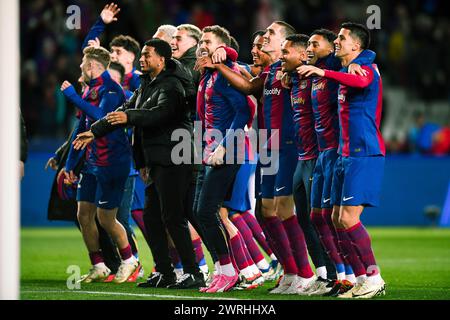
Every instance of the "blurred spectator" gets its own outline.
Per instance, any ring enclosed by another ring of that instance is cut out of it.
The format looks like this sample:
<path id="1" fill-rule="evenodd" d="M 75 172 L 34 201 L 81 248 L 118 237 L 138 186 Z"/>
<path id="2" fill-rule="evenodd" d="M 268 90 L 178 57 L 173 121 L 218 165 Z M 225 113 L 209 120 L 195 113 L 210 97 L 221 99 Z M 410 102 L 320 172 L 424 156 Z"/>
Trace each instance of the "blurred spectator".
<path id="1" fill-rule="evenodd" d="M 417 152 L 430 155 L 443 155 L 450 154 L 450 127 L 448 124 L 445 126 L 441 126 L 437 124 L 428 122 L 426 121 L 425 114 L 421 112 L 417 112 L 414 116 L 414 126 L 410 128 L 408 135 L 409 145 L 410 152 Z"/>

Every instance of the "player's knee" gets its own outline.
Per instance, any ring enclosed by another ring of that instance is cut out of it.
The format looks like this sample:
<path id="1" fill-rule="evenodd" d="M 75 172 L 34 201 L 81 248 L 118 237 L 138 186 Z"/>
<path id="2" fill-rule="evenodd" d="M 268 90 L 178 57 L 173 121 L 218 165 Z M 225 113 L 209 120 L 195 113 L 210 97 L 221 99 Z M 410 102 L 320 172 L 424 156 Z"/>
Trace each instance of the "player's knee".
<path id="1" fill-rule="evenodd" d="M 344 211 L 339 215 L 338 223 L 340 226 L 341 227 L 347 229 L 354 225 L 355 223 L 355 218 L 353 215 L 349 214 Z"/>
<path id="2" fill-rule="evenodd" d="M 98 220 L 101 226 L 106 230 L 111 230 L 114 225 L 116 222 L 116 221 L 115 217 L 102 213 L 98 213 Z"/>

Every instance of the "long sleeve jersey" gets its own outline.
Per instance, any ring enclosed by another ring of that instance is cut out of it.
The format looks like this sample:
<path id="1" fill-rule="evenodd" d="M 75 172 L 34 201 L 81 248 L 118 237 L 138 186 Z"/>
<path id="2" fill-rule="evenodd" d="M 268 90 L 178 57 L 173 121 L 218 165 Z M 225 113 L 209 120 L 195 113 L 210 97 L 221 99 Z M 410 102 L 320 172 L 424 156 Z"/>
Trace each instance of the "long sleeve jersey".
<path id="1" fill-rule="evenodd" d="M 338 72 L 330 70 L 325 70 L 325 78 L 339 82 L 339 93 L 338 97 L 339 107 L 339 113 L 340 135 L 338 152 L 343 156 L 350 156 L 354 157 L 367 156 L 385 155 L 385 146 L 383 138 L 380 131 L 380 125 L 382 110 L 382 80 L 376 64 L 365 60 L 364 51 L 351 63 L 357 63 L 361 65 L 363 69 L 367 71 L 366 76 L 352 75 L 347 73 L 347 67 L 343 68 Z"/>
<path id="2" fill-rule="evenodd" d="M 81 98 L 72 86 L 63 91 L 66 98 L 72 102 L 78 109 L 82 111 L 78 126 L 74 132 L 74 136 L 82 132 L 89 130 L 92 123 L 104 117 L 108 113 L 116 110 L 119 106 L 125 102 L 125 96 L 121 86 L 113 81 L 106 70 L 101 76 L 90 81 L 87 89 Z M 112 132 L 104 137 L 97 139 L 87 147 L 86 156 L 86 160 L 89 165 L 96 166 L 106 166 L 116 164 L 125 164 L 129 165 L 131 158 L 131 150 L 129 142 L 125 132 L 122 128 Z M 78 152 L 71 147 L 66 165 L 66 170 L 69 171 L 75 167 Z"/>
<path id="3" fill-rule="evenodd" d="M 245 139 L 245 150 L 238 150 L 235 142 L 233 151 L 227 146 L 232 143 L 231 139 L 234 139 L 234 131 L 239 129 L 243 130 L 246 125 L 251 122 L 251 112 L 246 96 L 233 88 L 219 72 L 214 70 L 206 70 L 201 79 L 197 97 L 197 113 L 200 120 L 205 131 L 205 145 L 204 160 L 212 153 L 219 144 L 223 145 L 227 150 L 227 152 L 234 152 L 234 160 L 238 156 L 243 155 L 247 161 L 249 156 L 247 139 Z M 223 139 L 219 142 L 214 135 L 215 130 L 220 131 Z M 227 64 L 235 72 L 239 73 L 238 69 L 228 60 Z"/>

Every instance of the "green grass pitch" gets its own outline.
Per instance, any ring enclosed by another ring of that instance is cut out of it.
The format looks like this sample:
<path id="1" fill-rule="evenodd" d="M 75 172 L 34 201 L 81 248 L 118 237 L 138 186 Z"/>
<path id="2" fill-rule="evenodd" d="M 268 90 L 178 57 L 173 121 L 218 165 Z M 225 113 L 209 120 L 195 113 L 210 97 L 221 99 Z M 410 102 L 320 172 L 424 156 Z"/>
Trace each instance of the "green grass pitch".
<path id="1" fill-rule="evenodd" d="M 212 295 L 202 294 L 194 290 L 142 289 L 131 283 L 120 284 L 106 283 L 83 284 L 79 290 L 69 290 L 66 282 L 70 274 L 66 273 L 68 267 L 72 265 L 79 266 L 84 274 L 89 268 L 89 262 L 81 236 L 77 228 L 24 228 L 21 232 L 21 300 L 61 300 L 148 299 L 152 300 L 165 299 L 228 299 L 279 300 L 327 299 L 322 297 L 313 297 L 269 295 L 267 289 L 275 284 L 267 282 L 263 287 L 250 291 L 235 291 Z M 378 299 L 391 299 L 450 300 L 450 229 L 404 228 L 369 228 L 376 257 L 387 286 L 387 296 Z M 141 235 L 137 230 L 141 260 L 147 276 L 153 266 L 150 252 Z"/>

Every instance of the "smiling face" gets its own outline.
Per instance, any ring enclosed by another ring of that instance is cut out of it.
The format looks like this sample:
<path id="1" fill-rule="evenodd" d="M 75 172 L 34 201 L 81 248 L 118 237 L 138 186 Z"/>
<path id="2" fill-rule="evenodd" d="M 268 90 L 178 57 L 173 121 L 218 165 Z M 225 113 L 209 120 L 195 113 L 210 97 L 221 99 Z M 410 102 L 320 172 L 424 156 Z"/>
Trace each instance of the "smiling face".
<path id="1" fill-rule="evenodd" d="M 189 36 L 189 32 L 186 30 L 182 29 L 176 31 L 170 43 L 172 50 L 172 54 L 174 58 L 178 59 L 182 57 L 185 53 L 188 50 L 193 47 L 197 45 L 197 42 L 193 37 Z"/>
<path id="2" fill-rule="evenodd" d="M 273 60 L 277 60 L 281 54 L 281 45 L 285 38 L 284 27 L 276 23 L 272 23 L 266 30 L 266 32 L 263 37 L 264 37 L 264 43 L 262 48 L 262 52 L 263 51 L 271 56 Z"/>
<path id="3" fill-rule="evenodd" d="M 360 45 L 350 34 L 351 31 L 347 29 L 342 28 L 339 33 L 337 38 L 334 42 L 335 48 L 335 56 L 341 59 L 349 55 L 351 55 L 356 51 L 360 49 Z"/>
<path id="4" fill-rule="evenodd" d="M 212 32 L 204 32 L 200 40 L 199 44 L 200 52 L 207 52 L 210 57 L 217 49 L 220 45 L 223 45 L 223 42 Z"/>
<path id="5" fill-rule="evenodd" d="M 317 61 L 319 59 L 323 58 L 327 56 L 333 52 L 333 44 L 327 41 L 327 40 L 323 35 L 313 34 L 310 38 L 308 42 L 307 52 L 308 58 L 308 64 L 314 65 Z"/>
<path id="6" fill-rule="evenodd" d="M 292 41 L 285 40 L 282 45 L 282 54 L 280 59 L 281 63 L 281 67 L 283 72 L 291 72 L 304 63 L 302 61 L 306 61 L 307 57 L 306 48 L 302 46 L 298 45 L 293 45 Z"/>
<path id="7" fill-rule="evenodd" d="M 264 41 L 264 37 L 260 35 L 256 36 L 253 43 L 251 52 L 253 60 L 254 65 L 258 67 L 260 66 L 264 67 L 269 65 L 270 63 L 270 56 L 266 53 L 262 51 L 262 49 Z"/>
<path id="8" fill-rule="evenodd" d="M 146 46 L 144 46 L 141 53 L 141 58 L 140 56 L 139 62 L 141 67 L 141 71 L 144 73 L 151 73 L 155 71 L 158 67 L 158 65 L 160 65 L 164 62 L 164 58 L 158 55 L 155 51 L 154 47 Z"/>

